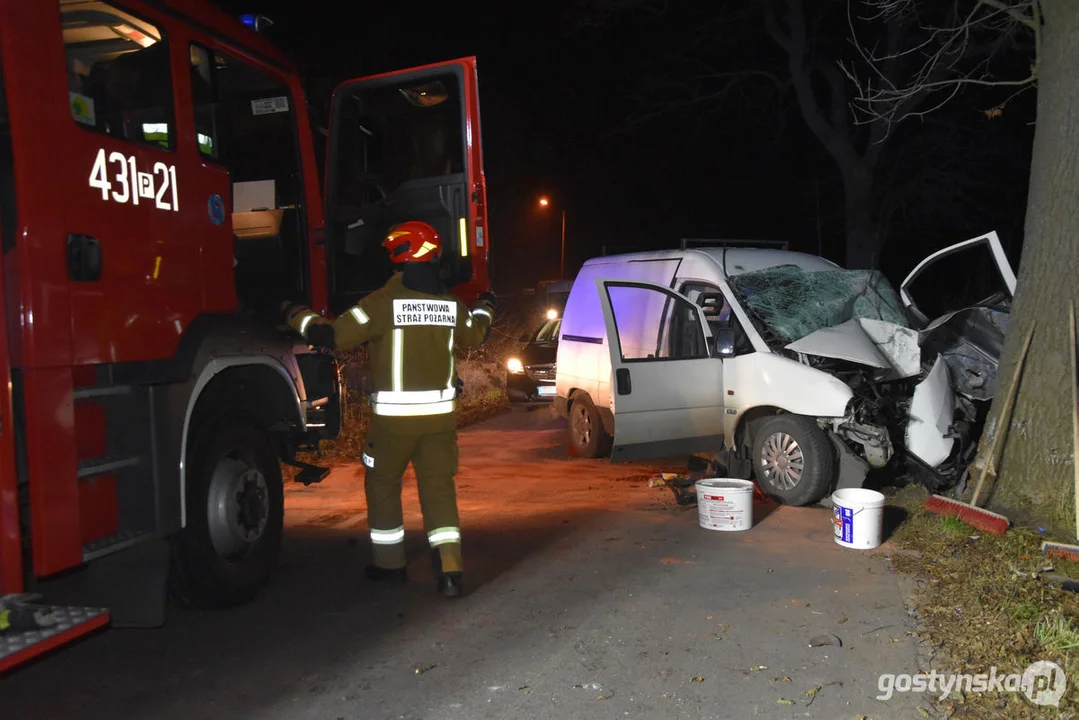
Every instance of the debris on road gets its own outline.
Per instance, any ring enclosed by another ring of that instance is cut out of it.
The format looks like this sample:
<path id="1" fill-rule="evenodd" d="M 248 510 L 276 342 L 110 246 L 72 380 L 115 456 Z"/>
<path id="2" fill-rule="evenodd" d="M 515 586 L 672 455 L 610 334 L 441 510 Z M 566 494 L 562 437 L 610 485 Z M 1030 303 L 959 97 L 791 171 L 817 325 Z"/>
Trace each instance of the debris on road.
<path id="1" fill-rule="evenodd" d="M 421 666 L 417 666 L 414 671 L 416 675 L 420 675 L 425 673 L 437 667 L 437 664 L 433 664 L 431 665 Z"/>
<path id="2" fill-rule="evenodd" d="M 649 482 L 649 487 L 657 487 L 666 486 L 673 492 L 676 502 L 680 506 L 692 506 L 698 504 L 694 486 L 697 480 L 704 476 L 697 473 L 692 473 L 685 475 L 670 473 L 661 473 L 660 475 L 652 478 Z"/>
<path id="3" fill-rule="evenodd" d="M 829 633 L 825 633 L 812 638 L 809 643 L 809 647 L 834 646 L 842 647 L 842 643 L 841 639 L 834 635 Z"/>
<path id="4" fill-rule="evenodd" d="M 1044 572 L 1036 574 L 1040 579 L 1058 587 L 1062 590 L 1074 593 L 1079 591 L 1079 582 L 1072 578 L 1062 575 L 1050 572 Z"/>

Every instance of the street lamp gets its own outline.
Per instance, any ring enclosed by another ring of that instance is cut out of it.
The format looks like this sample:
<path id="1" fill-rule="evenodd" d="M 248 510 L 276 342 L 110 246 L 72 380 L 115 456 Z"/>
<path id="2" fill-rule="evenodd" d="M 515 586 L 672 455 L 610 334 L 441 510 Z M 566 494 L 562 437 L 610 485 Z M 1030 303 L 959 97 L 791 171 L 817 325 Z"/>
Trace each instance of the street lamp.
<path id="1" fill-rule="evenodd" d="M 560 269 L 560 280 L 564 280 L 564 267 L 565 245 L 565 236 L 566 212 L 563 208 L 562 213 L 561 242 Z M 544 196 L 539 198 L 538 204 L 543 208 L 547 209 L 550 205 L 550 200 Z"/>

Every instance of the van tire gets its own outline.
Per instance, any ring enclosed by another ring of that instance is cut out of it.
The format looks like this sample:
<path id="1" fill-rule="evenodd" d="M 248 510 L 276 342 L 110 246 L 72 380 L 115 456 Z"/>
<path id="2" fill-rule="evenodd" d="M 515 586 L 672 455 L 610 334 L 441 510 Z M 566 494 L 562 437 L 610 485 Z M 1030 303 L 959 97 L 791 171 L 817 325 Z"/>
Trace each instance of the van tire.
<path id="1" fill-rule="evenodd" d="M 587 458 L 609 457 L 613 443 L 613 438 L 606 432 L 599 412 L 588 395 L 583 393 L 574 396 L 569 409 L 569 432 L 572 447 L 579 456 Z"/>
<path id="2" fill-rule="evenodd" d="M 781 414 L 762 422 L 757 429 L 754 437 L 752 458 L 755 477 L 763 492 L 774 500 L 784 505 L 803 506 L 816 503 L 828 494 L 835 479 L 835 464 L 833 448 L 826 435 L 813 419 L 801 415 Z"/>

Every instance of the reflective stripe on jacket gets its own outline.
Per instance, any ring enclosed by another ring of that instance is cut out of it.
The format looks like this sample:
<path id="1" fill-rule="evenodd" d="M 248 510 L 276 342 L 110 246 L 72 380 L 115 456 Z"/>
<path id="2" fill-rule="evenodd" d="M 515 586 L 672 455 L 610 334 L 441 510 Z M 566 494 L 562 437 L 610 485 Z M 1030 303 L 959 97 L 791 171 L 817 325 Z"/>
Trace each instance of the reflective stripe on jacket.
<path id="1" fill-rule="evenodd" d="M 455 409 L 456 387 L 455 346 L 477 346 L 483 343 L 492 320 L 491 308 L 483 302 L 469 310 L 451 296 L 428 295 L 404 287 L 401 273 L 396 273 L 386 284 L 331 322 L 308 310 L 295 314 L 288 323 L 310 341 L 318 326 L 332 328 L 332 342 L 336 349 L 351 350 L 365 343 L 369 344 L 373 391 L 371 395 L 372 411 L 380 417 L 416 418 L 451 415 Z"/>

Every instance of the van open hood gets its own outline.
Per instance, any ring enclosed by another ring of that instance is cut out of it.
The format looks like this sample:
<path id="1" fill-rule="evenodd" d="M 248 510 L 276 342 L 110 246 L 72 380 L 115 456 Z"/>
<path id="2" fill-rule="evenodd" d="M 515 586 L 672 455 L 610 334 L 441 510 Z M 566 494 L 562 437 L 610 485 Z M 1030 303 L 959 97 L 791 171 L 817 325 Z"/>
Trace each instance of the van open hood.
<path id="1" fill-rule="evenodd" d="M 863 318 L 855 318 L 841 324 L 818 330 L 786 346 L 789 350 L 810 355 L 853 362 L 884 370 L 895 379 L 910 377 L 919 374 L 921 367 L 921 355 L 918 332 L 886 321 Z"/>

